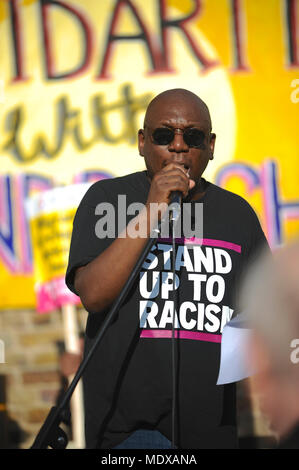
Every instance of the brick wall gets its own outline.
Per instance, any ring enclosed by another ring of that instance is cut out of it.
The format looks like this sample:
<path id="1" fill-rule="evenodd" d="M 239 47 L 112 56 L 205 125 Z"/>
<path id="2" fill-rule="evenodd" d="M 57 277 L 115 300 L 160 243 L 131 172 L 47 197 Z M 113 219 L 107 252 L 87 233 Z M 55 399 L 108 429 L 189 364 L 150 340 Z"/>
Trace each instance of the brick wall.
<path id="1" fill-rule="evenodd" d="M 33 310 L 25 311 L 0 311 L 0 335 L 5 347 L 5 363 L 0 363 L 0 374 L 6 376 L 6 387 L 7 409 L 9 416 L 18 423 L 27 435 L 21 447 L 28 448 L 32 443 L 56 398 L 60 388 L 59 345 L 64 342 L 63 324 L 60 310 L 47 314 L 38 314 Z M 82 330 L 85 326 L 86 314 L 83 310 L 77 310 L 77 323 Z"/>
<path id="2" fill-rule="evenodd" d="M 44 421 L 50 409 L 54 405 L 60 386 L 59 343 L 64 341 L 63 325 L 61 312 L 57 311 L 44 315 L 38 314 L 34 311 L 0 311 L 0 338 L 5 344 L 5 363 L 0 363 L 0 374 L 7 377 L 7 409 L 10 417 L 17 422 L 26 433 L 26 437 L 20 446 L 26 449 L 30 446 Z M 239 433 L 241 437 L 262 436 L 271 436 L 267 423 L 260 413 L 256 399 L 250 394 L 250 381 L 247 380 L 238 385 L 238 409 Z M 84 310 L 78 309 L 77 318 L 79 327 L 84 331 L 87 314 Z"/>

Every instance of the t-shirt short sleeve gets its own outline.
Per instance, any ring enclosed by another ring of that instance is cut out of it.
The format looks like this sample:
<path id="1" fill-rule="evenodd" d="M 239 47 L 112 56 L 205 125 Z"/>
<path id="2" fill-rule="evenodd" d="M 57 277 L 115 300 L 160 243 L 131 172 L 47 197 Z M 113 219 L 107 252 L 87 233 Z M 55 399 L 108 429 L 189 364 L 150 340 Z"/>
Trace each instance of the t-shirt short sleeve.
<path id="1" fill-rule="evenodd" d="M 103 251 L 108 247 L 112 240 L 108 238 L 99 238 L 96 234 L 96 224 L 99 217 L 96 214 L 96 209 L 97 205 L 107 201 L 107 197 L 102 185 L 100 183 L 102 182 L 97 182 L 89 188 L 79 205 L 74 218 L 73 225 L 68 264 L 65 280 L 66 284 L 71 291 L 78 295 L 74 286 L 74 281 L 76 269 L 87 264 L 98 256 Z"/>
<path id="2" fill-rule="evenodd" d="M 239 306 L 239 293 L 241 288 L 246 280 L 247 273 L 251 268 L 260 258 L 266 252 L 270 253 L 270 248 L 266 237 L 264 233 L 257 214 L 247 201 L 245 201 L 245 208 L 247 213 L 246 220 L 244 217 L 244 227 L 246 227 L 246 234 L 244 237 L 244 256 L 242 266 L 241 266 L 235 288 L 237 303 Z"/>

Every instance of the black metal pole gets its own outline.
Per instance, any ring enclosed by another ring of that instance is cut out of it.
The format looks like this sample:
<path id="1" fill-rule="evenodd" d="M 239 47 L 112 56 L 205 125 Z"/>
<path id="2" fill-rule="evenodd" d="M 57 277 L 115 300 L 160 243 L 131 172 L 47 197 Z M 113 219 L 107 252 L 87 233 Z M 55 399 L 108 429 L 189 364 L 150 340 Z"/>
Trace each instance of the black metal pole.
<path id="1" fill-rule="evenodd" d="M 88 363 L 110 324 L 121 306 L 132 286 L 132 285 L 140 271 L 143 264 L 156 239 L 157 238 L 149 238 L 145 247 L 119 296 L 114 303 L 106 317 L 101 329 L 98 334 L 94 343 L 86 356 L 81 363 L 72 381 L 63 396 L 60 402 L 57 406 L 52 407 L 34 442 L 31 447 L 31 449 L 44 449 L 50 447 L 57 449 L 64 449 L 68 443 L 68 439 L 65 433 L 59 426 L 69 412 L 67 410 L 68 404 L 75 389 Z M 159 234 L 159 228 L 155 231 Z"/>

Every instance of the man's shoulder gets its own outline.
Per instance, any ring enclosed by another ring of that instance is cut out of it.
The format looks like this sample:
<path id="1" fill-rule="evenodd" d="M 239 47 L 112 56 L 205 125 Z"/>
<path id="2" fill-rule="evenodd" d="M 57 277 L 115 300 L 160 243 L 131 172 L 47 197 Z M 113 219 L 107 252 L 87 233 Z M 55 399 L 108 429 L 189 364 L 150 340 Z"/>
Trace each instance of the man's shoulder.
<path id="1" fill-rule="evenodd" d="M 103 188 L 108 188 L 112 186 L 118 186 L 130 184 L 137 182 L 142 183 L 145 179 L 146 181 L 145 171 L 139 171 L 129 174 L 128 174 L 121 176 L 104 179 L 98 181 L 94 183 L 94 184 L 90 187 L 94 189 Z"/>
<path id="2" fill-rule="evenodd" d="M 222 224 L 226 227 L 230 226 L 233 231 L 242 235 L 242 237 L 249 237 L 250 239 L 254 236 L 264 240 L 264 237 L 258 215 L 252 206 L 245 198 L 240 195 L 211 183 L 208 192 L 207 203 L 207 217 L 213 216 L 218 220 L 220 225 Z"/>
<path id="3" fill-rule="evenodd" d="M 92 201 L 96 196 L 103 195 L 113 197 L 113 195 L 118 194 L 125 193 L 129 191 L 134 189 L 139 190 L 146 186 L 147 181 L 145 171 L 139 171 L 137 172 L 121 176 L 104 179 L 97 181 L 90 186 L 86 194 L 85 200 Z"/>

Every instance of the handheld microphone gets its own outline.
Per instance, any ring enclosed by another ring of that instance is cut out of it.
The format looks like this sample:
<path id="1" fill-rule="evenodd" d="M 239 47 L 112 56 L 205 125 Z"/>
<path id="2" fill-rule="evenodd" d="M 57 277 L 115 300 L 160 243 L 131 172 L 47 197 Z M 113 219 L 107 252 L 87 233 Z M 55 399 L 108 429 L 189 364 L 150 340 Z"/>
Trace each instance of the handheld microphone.
<path id="1" fill-rule="evenodd" d="M 170 219 L 172 222 L 176 222 L 180 216 L 181 208 L 182 193 L 179 191 L 172 191 L 170 195 L 170 205 L 169 203 L 170 211 Z"/>
<path id="2" fill-rule="evenodd" d="M 170 195 L 170 204 L 171 204 L 175 203 L 180 205 L 181 203 L 182 197 L 182 193 L 179 191 L 172 191 Z"/>

